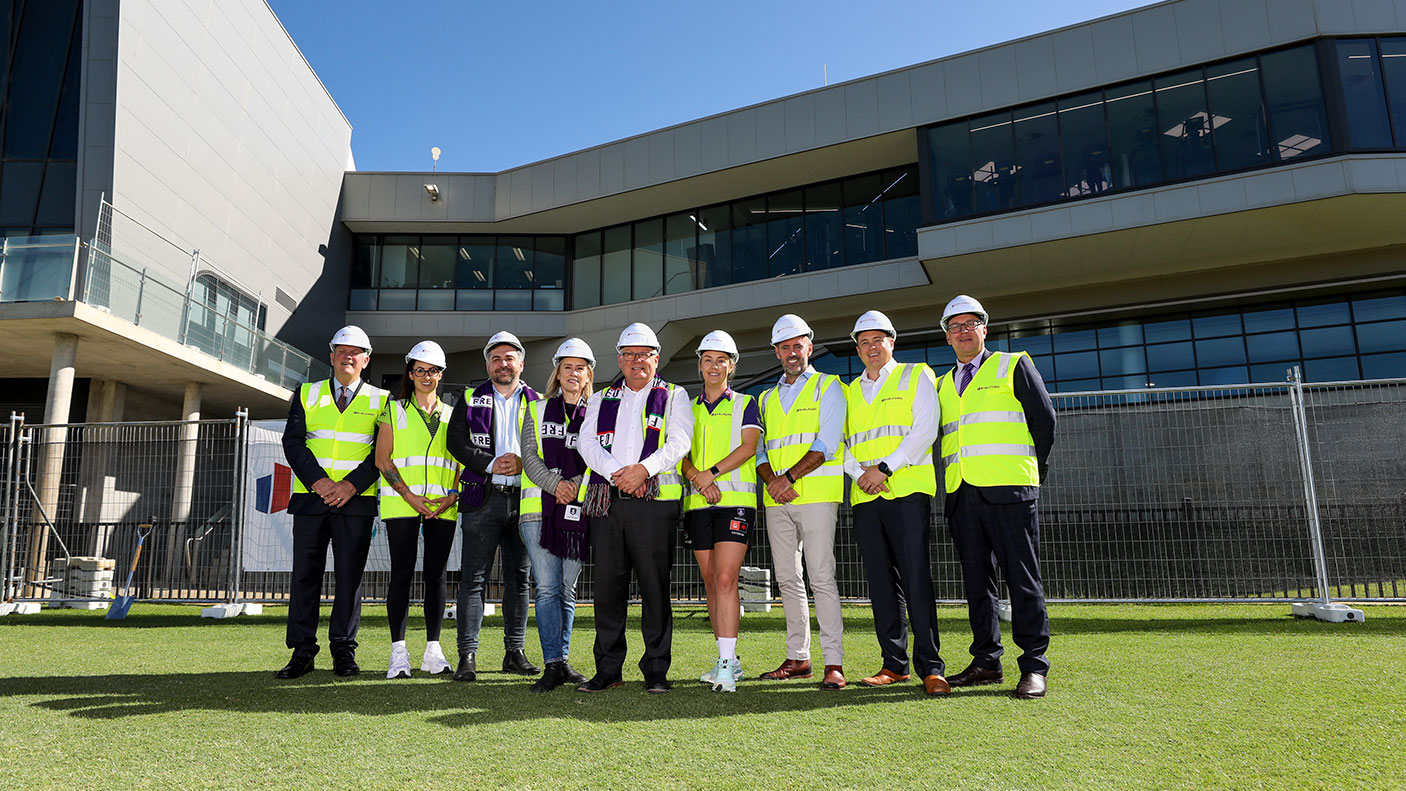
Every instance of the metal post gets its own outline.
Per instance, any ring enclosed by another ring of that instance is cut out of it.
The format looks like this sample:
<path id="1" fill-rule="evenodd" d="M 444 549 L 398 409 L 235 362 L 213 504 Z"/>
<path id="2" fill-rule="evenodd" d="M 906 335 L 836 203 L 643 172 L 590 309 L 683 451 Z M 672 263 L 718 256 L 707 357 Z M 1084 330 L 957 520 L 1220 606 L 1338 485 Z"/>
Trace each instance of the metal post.
<path id="1" fill-rule="evenodd" d="M 248 456 L 248 410 L 241 408 L 236 412 L 235 433 L 235 457 L 231 521 L 231 557 L 230 566 L 229 603 L 237 603 L 242 597 L 241 587 L 242 581 L 242 552 Z"/>
<path id="2" fill-rule="evenodd" d="M 6 483 L 4 490 L 3 517 L 0 523 L 0 603 L 9 603 L 14 599 L 13 568 L 18 532 L 16 528 L 18 483 L 17 457 L 19 443 L 18 439 L 23 428 L 23 416 L 12 412 L 6 434 L 4 466 L 4 476 Z"/>
<path id="3" fill-rule="evenodd" d="M 1313 617 L 1330 622 L 1363 621 L 1362 611 L 1331 603 L 1326 562 L 1311 454 L 1302 379 L 1299 366 L 1294 366 L 1289 372 L 1289 391 L 1305 502 L 1319 595 L 1317 601 L 1294 603 L 1293 614 L 1304 617 Z"/>
<path id="4" fill-rule="evenodd" d="M 139 284 L 138 293 L 135 306 L 133 321 L 135 325 L 140 326 L 141 310 L 147 269 L 143 268 L 139 277 Z"/>

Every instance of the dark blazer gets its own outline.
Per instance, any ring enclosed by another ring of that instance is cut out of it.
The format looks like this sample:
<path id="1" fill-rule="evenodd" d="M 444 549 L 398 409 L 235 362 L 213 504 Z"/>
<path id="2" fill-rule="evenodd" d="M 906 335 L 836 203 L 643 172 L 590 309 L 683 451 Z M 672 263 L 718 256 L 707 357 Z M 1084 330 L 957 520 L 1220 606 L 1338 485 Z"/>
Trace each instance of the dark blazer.
<path id="1" fill-rule="evenodd" d="M 1014 375 L 1014 394 L 1022 406 L 1030 432 L 1034 440 L 1039 474 L 1041 482 L 1047 479 L 1048 457 L 1054 442 L 1056 414 L 1042 378 L 1030 358 L 1021 356 Z M 987 487 L 974 487 L 986 502 L 1000 504 L 1037 500 L 1039 493 L 1039 486 L 991 486 Z M 945 496 L 944 513 L 950 517 L 956 507 L 956 491 Z M 992 350 L 986 349 L 981 353 L 978 369 L 992 354 Z M 954 369 L 954 380 L 958 372 Z"/>
<path id="2" fill-rule="evenodd" d="M 467 410 L 472 397 L 472 389 L 466 389 L 454 406 L 449 421 L 446 440 L 447 449 L 454 458 L 468 469 L 487 479 L 492 475 L 489 471 L 495 458 L 492 449 L 496 442 L 493 423 L 489 425 L 490 446 L 486 450 L 472 444 L 467 418 Z"/>
<path id="3" fill-rule="evenodd" d="M 373 444 L 365 460 L 344 478 L 354 485 L 358 494 L 344 506 L 330 507 L 314 492 L 290 494 L 288 512 L 295 515 L 317 515 L 330 512 L 358 516 L 375 516 L 379 507 L 375 493 L 365 494 L 366 490 L 376 481 L 380 474 L 375 465 L 375 429 L 373 429 Z M 318 480 L 329 476 L 306 445 L 307 433 L 306 415 L 298 390 L 294 391 L 282 440 L 286 458 L 293 473 L 309 490 Z"/>

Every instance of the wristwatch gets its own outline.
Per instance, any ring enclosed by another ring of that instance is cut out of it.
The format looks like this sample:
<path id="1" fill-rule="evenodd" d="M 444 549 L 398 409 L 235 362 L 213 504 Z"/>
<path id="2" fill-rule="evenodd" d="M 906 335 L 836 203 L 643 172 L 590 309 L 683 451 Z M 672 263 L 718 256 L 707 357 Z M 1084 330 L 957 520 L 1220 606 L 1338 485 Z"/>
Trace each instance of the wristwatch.
<path id="1" fill-rule="evenodd" d="M 893 472 L 886 462 L 881 461 L 876 465 L 878 470 L 888 478 L 893 476 Z"/>
<path id="2" fill-rule="evenodd" d="M 709 468 L 709 471 L 715 478 L 721 475 L 720 471 L 717 465 L 713 465 L 713 466 Z"/>
<path id="3" fill-rule="evenodd" d="M 796 483 L 796 479 L 792 474 L 790 470 L 783 473 L 787 480 L 793 485 Z"/>

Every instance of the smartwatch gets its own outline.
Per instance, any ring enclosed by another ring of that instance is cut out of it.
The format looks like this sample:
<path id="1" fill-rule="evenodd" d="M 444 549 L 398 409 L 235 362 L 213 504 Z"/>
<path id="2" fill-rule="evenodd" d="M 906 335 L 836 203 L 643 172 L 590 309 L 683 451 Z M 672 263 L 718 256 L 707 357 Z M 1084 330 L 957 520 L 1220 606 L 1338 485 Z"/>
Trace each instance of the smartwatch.
<path id="1" fill-rule="evenodd" d="M 792 474 L 790 470 L 789 470 L 784 473 L 785 478 L 793 485 L 796 483 L 796 480 Z"/>
<path id="2" fill-rule="evenodd" d="M 877 469 L 888 478 L 893 476 L 893 472 L 886 462 L 880 461 L 877 465 Z"/>
<path id="3" fill-rule="evenodd" d="M 720 471 L 717 465 L 713 465 L 713 466 L 709 468 L 709 471 L 715 478 L 721 475 Z"/>

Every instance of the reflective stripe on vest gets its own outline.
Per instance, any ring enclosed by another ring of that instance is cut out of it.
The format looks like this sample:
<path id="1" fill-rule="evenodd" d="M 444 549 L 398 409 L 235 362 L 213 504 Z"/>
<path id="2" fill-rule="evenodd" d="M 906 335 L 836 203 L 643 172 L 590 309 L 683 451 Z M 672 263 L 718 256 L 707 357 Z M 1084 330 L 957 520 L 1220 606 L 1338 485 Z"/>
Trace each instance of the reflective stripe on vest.
<path id="1" fill-rule="evenodd" d="M 371 450 L 375 435 L 377 421 L 382 411 L 386 392 L 362 381 L 344 411 L 338 410 L 333 396 L 334 388 L 330 379 L 301 384 L 298 397 L 303 405 L 307 430 L 305 445 L 331 480 L 339 481 L 364 462 Z M 309 489 L 294 475 L 293 493 L 308 493 Z M 358 494 L 376 495 L 379 482 L 375 482 Z"/>
<path id="2" fill-rule="evenodd" d="M 889 375 L 872 402 L 866 401 L 858 377 L 848 386 L 847 443 L 850 453 L 864 466 L 873 466 L 897 449 L 904 438 L 911 432 L 917 387 L 926 386 L 928 381 L 922 374 L 930 369 L 923 363 L 900 364 Z M 851 481 L 850 493 L 851 505 L 858 505 L 878 498 L 895 499 L 917 493 L 935 495 L 937 490 L 936 475 L 931 450 L 896 471 L 887 483 L 889 490 L 877 496 L 865 493 Z"/>
<path id="3" fill-rule="evenodd" d="M 524 467 L 521 480 L 522 486 L 520 496 L 520 515 L 538 514 L 542 513 L 542 488 L 530 480 Z M 535 430 L 537 437 L 537 455 L 542 458 L 541 443 L 547 427 L 544 423 L 545 407 L 548 399 L 544 397 L 532 403 Z M 590 473 L 589 468 L 583 474 L 582 483 L 578 488 L 576 502 L 585 502 L 586 483 Z M 573 449 L 577 448 L 577 442 L 567 435 L 567 447 Z M 565 424 L 553 424 L 554 427 L 559 427 L 565 436 Z M 553 472 L 561 472 L 554 469 Z"/>
<path id="4" fill-rule="evenodd" d="M 956 367 L 944 375 L 939 391 L 939 404 L 944 422 L 940 430 L 942 460 L 945 465 L 944 484 L 947 492 L 954 492 L 963 481 L 975 486 L 1039 486 L 1036 452 L 1023 409 L 1014 392 L 1014 373 L 1021 353 L 994 352 L 977 370 L 965 392 L 958 396 L 955 383 Z"/>
<path id="5" fill-rule="evenodd" d="M 837 376 L 816 372 L 809 377 L 793 402 L 789 412 L 783 409 L 777 386 L 765 391 L 761 397 L 768 463 L 775 474 L 782 474 L 801 461 L 818 437 L 820 428 L 820 406 L 824 395 L 832 385 L 840 388 L 843 397 L 844 386 Z M 789 504 L 798 505 L 821 502 L 840 502 L 843 498 L 843 449 L 827 448 L 834 455 L 818 468 L 797 480 L 794 487 L 799 496 Z M 765 489 L 763 499 L 765 506 L 778 506 Z"/>
<path id="6" fill-rule="evenodd" d="M 447 451 L 447 430 L 451 409 L 442 402 L 438 405 L 439 427 L 432 438 L 422 416 L 414 413 L 419 408 L 396 400 L 391 400 L 388 406 L 391 421 L 393 462 L 401 478 L 414 494 L 434 498 L 442 497 L 456 487 L 460 467 Z M 380 487 L 380 515 L 382 519 L 417 517 L 418 513 L 382 477 Z M 437 517 L 451 521 L 457 518 L 457 506 L 447 509 Z"/>
<path id="7" fill-rule="evenodd" d="M 748 395 L 734 392 L 726 401 L 720 401 L 710 414 L 706 405 L 695 399 L 693 404 L 694 424 L 691 453 L 689 457 L 696 469 L 706 470 L 719 463 L 742 443 L 742 430 L 746 409 L 752 398 Z M 689 485 L 683 500 L 684 512 L 714 507 L 757 507 L 757 489 L 756 460 L 753 454 L 741 466 L 718 477 L 716 484 L 721 494 L 720 502 L 710 506 L 704 496 Z"/>

